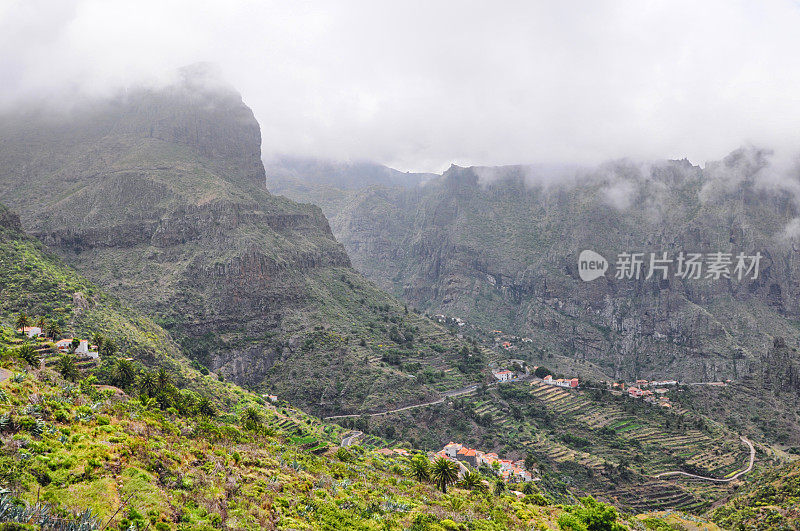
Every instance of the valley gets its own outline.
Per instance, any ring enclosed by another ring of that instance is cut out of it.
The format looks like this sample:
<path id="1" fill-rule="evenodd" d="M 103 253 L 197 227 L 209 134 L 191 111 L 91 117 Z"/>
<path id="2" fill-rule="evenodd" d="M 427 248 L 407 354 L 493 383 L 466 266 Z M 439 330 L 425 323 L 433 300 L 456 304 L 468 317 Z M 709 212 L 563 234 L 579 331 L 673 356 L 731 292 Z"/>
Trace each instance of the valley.
<path id="1" fill-rule="evenodd" d="M 284 159 L 262 166 L 258 124 L 233 88 L 208 83 L 202 70 L 187 69 L 178 85 L 158 91 L 140 90 L 51 117 L 21 108 L 0 125 L 0 190 L 17 212 L 0 207 L 4 239 L 0 248 L 0 315 L 4 396 L 0 428 L 6 443 L 0 466 L 22 511 L 57 511 L 66 520 L 108 518 L 121 528 L 134 522 L 162 528 L 323 528 L 338 520 L 353 528 L 376 529 L 382 517 L 391 529 L 466 529 L 479 520 L 489 529 L 555 528 L 582 511 L 602 511 L 636 528 L 637 517 L 660 523 L 660 511 L 674 511 L 708 525 L 748 482 L 792 460 L 799 442 L 797 408 L 798 331 L 793 250 L 766 240 L 767 229 L 740 226 L 744 217 L 734 219 L 727 244 L 765 245 L 766 267 L 747 284 L 646 280 L 579 282 L 572 255 L 575 244 L 610 255 L 633 237 L 641 246 L 668 242 L 644 209 L 627 221 L 602 204 L 604 181 L 571 188 L 528 187 L 514 167 L 490 183 L 479 182 L 486 169 L 452 167 L 444 176 L 398 174 L 373 164 L 329 166 Z M 654 182 L 671 182 L 667 200 L 680 204 L 703 184 L 697 168 L 670 161 L 648 178 L 621 164 L 645 195 Z M 504 476 L 490 467 L 460 463 L 450 491 L 422 469 L 455 466 L 458 459 L 436 454 L 450 441 L 515 464 Z M 723 241 L 725 230 L 707 231 L 729 213 L 725 198 L 719 205 L 692 204 L 694 220 L 676 239 L 705 250 Z M 791 204 L 778 203 L 765 225 L 778 226 L 795 214 Z M 24 315 L 42 323 L 41 338 L 14 331 Z M 317 172 L 329 175 L 324 184 L 297 184 Z M 599 231 L 582 226 L 577 219 L 607 225 Z M 740 208 L 755 208 L 755 198 L 744 196 Z M 492 508 L 516 508 L 512 518 Z M 677 214 L 664 210 L 661 215 L 678 224 Z M 787 286 L 779 297 L 771 286 Z M 743 395 L 755 398 L 739 408 Z"/>

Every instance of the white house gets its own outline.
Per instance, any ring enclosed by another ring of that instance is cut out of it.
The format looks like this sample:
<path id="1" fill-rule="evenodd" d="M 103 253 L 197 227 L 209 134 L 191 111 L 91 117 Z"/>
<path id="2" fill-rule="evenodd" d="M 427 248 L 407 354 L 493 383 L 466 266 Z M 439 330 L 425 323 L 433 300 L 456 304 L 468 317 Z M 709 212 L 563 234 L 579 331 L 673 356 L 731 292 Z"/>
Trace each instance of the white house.
<path id="1" fill-rule="evenodd" d="M 80 342 L 78 346 L 75 351 L 76 355 L 83 356 L 89 356 L 89 349 L 88 340 L 80 340 Z"/>
<path id="2" fill-rule="evenodd" d="M 71 338 L 65 338 L 67 339 L 62 339 L 58 341 L 55 343 L 57 348 L 60 352 L 67 352 L 71 346 L 73 339 Z"/>
<path id="3" fill-rule="evenodd" d="M 457 454 L 459 450 L 461 450 L 463 446 L 460 444 L 452 442 L 444 446 L 443 451 L 446 456 L 455 459 Z"/>
<path id="4" fill-rule="evenodd" d="M 17 332 L 26 334 L 30 338 L 38 337 L 42 335 L 42 330 L 40 327 L 32 326 L 30 327 L 25 327 L 21 329 L 17 329 Z"/>
<path id="5" fill-rule="evenodd" d="M 495 378 L 497 378 L 497 380 L 501 382 L 509 381 L 514 378 L 514 373 L 508 370 L 504 370 L 494 373 Z"/>

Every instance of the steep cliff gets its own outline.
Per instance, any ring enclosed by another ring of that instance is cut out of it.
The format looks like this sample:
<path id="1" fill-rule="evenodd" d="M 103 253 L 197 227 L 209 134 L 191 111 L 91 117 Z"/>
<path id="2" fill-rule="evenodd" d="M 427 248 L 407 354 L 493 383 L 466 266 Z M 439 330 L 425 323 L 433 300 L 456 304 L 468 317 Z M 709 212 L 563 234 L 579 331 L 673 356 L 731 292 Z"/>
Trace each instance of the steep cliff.
<path id="1" fill-rule="evenodd" d="M 64 110 L 31 105 L 6 114 L 0 122 L 0 195 L 20 212 L 23 225 L 89 278 L 150 315 L 169 330 L 191 356 L 237 382 L 277 392 L 321 413 L 373 409 L 386 403 L 434 396 L 431 388 L 380 362 L 379 345 L 392 344 L 388 322 L 436 333 L 436 325 L 423 319 L 413 325 L 405 307 L 354 272 L 344 248 L 335 240 L 321 209 L 271 195 L 266 189 L 261 159 L 259 125 L 238 94 L 201 67 L 182 71 L 178 81 L 162 88 L 129 90 L 111 99 L 81 101 Z"/>
<path id="2" fill-rule="evenodd" d="M 642 164 L 620 161 L 591 168 L 526 167 L 464 168 L 453 166 L 440 177 L 414 189 L 375 187 L 341 191 L 334 202 L 315 197 L 331 221 L 335 236 L 346 246 L 355 267 L 383 286 L 420 306 L 460 316 L 487 329 L 497 328 L 534 338 L 539 360 L 552 355 L 596 363 L 611 377 L 672 377 L 693 382 L 742 377 L 780 335 L 793 347 L 800 339 L 795 323 L 800 315 L 800 260 L 798 243 L 786 230 L 798 216 L 797 200 L 791 193 L 797 177 L 790 174 L 778 185 L 766 152 L 744 148 L 702 169 L 685 161 L 665 161 Z M 762 253 L 758 278 L 725 279 L 685 279 L 675 275 L 677 263 L 672 263 L 666 280 L 659 273 L 646 280 L 650 252 L 676 259 L 679 253 Z M 585 249 L 597 251 L 610 262 L 605 278 L 583 283 L 578 276 L 578 255 Z M 642 252 L 645 261 L 640 279 L 614 279 L 618 254 Z M 310 197 L 299 189 L 268 173 L 269 188 L 301 201 Z"/>

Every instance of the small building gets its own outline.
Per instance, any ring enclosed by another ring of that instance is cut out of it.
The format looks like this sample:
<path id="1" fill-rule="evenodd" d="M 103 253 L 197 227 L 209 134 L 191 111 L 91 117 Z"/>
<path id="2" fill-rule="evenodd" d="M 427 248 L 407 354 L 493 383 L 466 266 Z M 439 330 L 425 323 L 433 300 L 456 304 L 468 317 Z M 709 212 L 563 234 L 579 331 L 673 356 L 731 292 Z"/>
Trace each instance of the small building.
<path id="1" fill-rule="evenodd" d="M 456 453 L 464 447 L 462 445 L 454 442 L 451 442 L 444 446 L 443 451 L 445 455 L 451 458 L 456 458 Z"/>
<path id="2" fill-rule="evenodd" d="M 79 344 L 75 351 L 76 355 L 87 357 L 89 356 L 89 349 L 88 340 L 80 340 Z"/>
<path id="3" fill-rule="evenodd" d="M 634 386 L 628 388 L 628 393 L 630 397 L 636 398 L 640 398 L 642 395 L 642 390 L 639 388 Z"/>
<path id="4" fill-rule="evenodd" d="M 22 333 L 26 335 L 30 338 L 38 337 L 43 335 L 42 328 L 34 326 L 26 327 L 17 330 L 18 333 Z"/>
<path id="5" fill-rule="evenodd" d="M 462 447 L 456 454 L 456 458 L 458 461 L 465 462 L 469 464 L 474 467 L 478 466 L 477 454 L 477 450 Z"/>
<path id="6" fill-rule="evenodd" d="M 57 341 L 55 344 L 58 351 L 63 353 L 68 352 L 71 347 L 73 340 L 72 338 L 67 338 Z"/>
<path id="7" fill-rule="evenodd" d="M 508 370 L 504 370 L 494 373 L 495 378 L 497 378 L 497 380 L 501 382 L 509 381 L 514 378 L 514 373 Z"/>
<path id="8" fill-rule="evenodd" d="M 565 388 L 577 388 L 579 385 L 579 378 L 563 379 L 553 379 L 551 375 L 547 375 L 543 380 L 544 384 L 553 385 Z"/>
<path id="9" fill-rule="evenodd" d="M 650 385 L 659 387 L 662 386 L 676 386 L 678 382 L 675 380 L 664 380 L 662 381 L 654 381 L 650 382 Z"/>

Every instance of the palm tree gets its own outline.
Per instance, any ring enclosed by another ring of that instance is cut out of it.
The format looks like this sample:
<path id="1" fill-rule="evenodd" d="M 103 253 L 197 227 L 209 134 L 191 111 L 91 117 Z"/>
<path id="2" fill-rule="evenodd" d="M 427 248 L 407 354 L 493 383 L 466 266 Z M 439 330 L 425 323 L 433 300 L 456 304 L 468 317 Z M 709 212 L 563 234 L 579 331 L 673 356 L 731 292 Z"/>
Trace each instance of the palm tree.
<path id="1" fill-rule="evenodd" d="M 197 409 L 198 413 L 202 416 L 211 417 L 215 415 L 215 411 L 213 405 L 210 399 L 206 396 L 201 396 L 201 397 L 197 404 Z"/>
<path id="2" fill-rule="evenodd" d="M 483 478 L 479 473 L 472 471 L 466 471 L 458 485 L 466 490 L 485 492 L 488 488 L 484 482 Z"/>
<path id="3" fill-rule="evenodd" d="M 38 367 L 40 363 L 38 354 L 31 344 L 26 344 L 17 349 L 16 353 L 19 358 L 23 360 L 29 365 L 33 367 Z"/>
<path id="4" fill-rule="evenodd" d="M 103 342 L 102 349 L 100 352 L 101 355 L 106 356 L 113 356 L 116 351 L 117 351 L 117 347 L 116 343 L 113 339 L 109 338 L 105 338 Z"/>
<path id="5" fill-rule="evenodd" d="M 244 427 L 251 430 L 257 430 L 261 425 L 261 415 L 255 407 L 251 406 L 246 409 L 244 413 L 242 422 Z"/>
<path id="6" fill-rule="evenodd" d="M 140 393 L 149 397 L 153 397 L 156 393 L 158 389 L 158 386 L 156 378 L 153 373 L 149 371 L 144 371 L 139 379 L 138 385 Z"/>
<path id="7" fill-rule="evenodd" d="M 105 341 L 105 337 L 101 334 L 99 333 L 95 333 L 92 339 L 92 343 L 97 347 L 98 351 L 102 350 Z"/>
<path id="8" fill-rule="evenodd" d="M 160 368 L 157 373 L 156 379 L 158 386 L 161 390 L 165 390 L 172 385 L 172 380 L 171 376 L 164 368 Z"/>
<path id="9" fill-rule="evenodd" d="M 456 464 L 449 460 L 443 457 L 439 457 L 433 464 L 431 468 L 431 476 L 434 483 L 444 494 L 448 485 L 456 482 L 458 478 L 458 468 Z"/>
<path id="10" fill-rule="evenodd" d="M 54 321 L 50 321 L 46 327 L 46 335 L 54 340 L 58 339 L 62 333 L 62 329 L 58 323 Z"/>
<path id="11" fill-rule="evenodd" d="M 31 322 L 29 317 L 25 313 L 20 313 L 16 320 L 16 325 L 20 330 L 21 328 L 24 335 L 25 329 L 29 327 Z"/>
<path id="12" fill-rule="evenodd" d="M 135 370 L 132 363 L 130 361 L 123 359 L 118 359 L 114 367 L 113 378 L 114 383 L 119 387 L 123 388 L 127 387 L 133 383 L 135 379 Z"/>
<path id="13" fill-rule="evenodd" d="M 35 325 L 43 331 L 45 328 L 46 324 L 46 320 L 43 316 L 38 318 Z"/>
<path id="14" fill-rule="evenodd" d="M 57 369 L 65 379 L 73 381 L 77 380 L 80 376 L 80 373 L 75 362 L 74 356 L 68 355 L 64 355 L 58 360 Z"/>
<path id="15" fill-rule="evenodd" d="M 409 464 L 409 475 L 418 481 L 422 482 L 426 482 L 430 480 L 430 461 L 422 455 L 418 454 L 412 458 Z"/>

